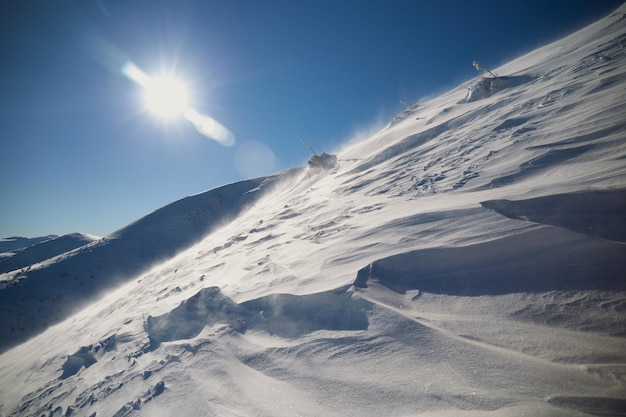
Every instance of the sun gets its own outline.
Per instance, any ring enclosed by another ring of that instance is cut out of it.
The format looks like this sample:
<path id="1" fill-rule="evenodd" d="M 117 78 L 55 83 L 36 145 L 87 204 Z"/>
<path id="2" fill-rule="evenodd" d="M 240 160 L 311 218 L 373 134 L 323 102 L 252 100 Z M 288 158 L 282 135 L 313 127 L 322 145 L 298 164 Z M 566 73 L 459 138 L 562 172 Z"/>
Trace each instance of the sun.
<path id="1" fill-rule="evenodd" d="M 148 109 L 157 116 L 161 118 L 168 119 L 176 117 L 184 113 L 189 106 L 189 99 L 187 89 L 185 85 L 177 79 L 167 76 L 164 76 L 150 79 L 146 84 L 144 97 L 145 103 Z"/>

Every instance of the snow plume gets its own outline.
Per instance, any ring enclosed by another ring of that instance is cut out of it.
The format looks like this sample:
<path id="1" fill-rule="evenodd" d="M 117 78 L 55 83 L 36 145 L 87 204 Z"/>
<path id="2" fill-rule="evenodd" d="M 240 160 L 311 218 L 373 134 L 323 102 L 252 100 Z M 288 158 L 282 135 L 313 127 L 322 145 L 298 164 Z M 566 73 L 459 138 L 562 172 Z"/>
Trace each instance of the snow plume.
<path id="1" fill-rule="evenodd" d="M 384 119 L 380 113 L 379 117 L 372 123 L 355 127 L 346 142 L 340 148 L 337 153 L 341 155 L 350 154 L 351 149 L 357 147 L 365 142 L 371 142 L 371 138 L 382 132 L 389 123 L 389 121 Z"/>
<path id="2" fill-rule="evenodd" d="M 275 171 L 276 167 L 276 156 L 269 146 L 262 142 L 256 141 L 248 141 L 243 143 L 236 149 L 234 160 L 236 168 L 241 175 L 246 178 L 252 178 L 268 174 Z"/>

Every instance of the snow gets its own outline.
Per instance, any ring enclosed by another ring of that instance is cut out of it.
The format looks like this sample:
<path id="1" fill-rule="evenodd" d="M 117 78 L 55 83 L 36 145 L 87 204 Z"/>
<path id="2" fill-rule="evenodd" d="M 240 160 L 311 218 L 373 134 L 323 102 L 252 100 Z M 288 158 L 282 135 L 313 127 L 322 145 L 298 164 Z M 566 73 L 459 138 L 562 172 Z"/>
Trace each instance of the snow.
<path id="1" fill-rule="evenodd" d="M 338 151 L 338 168 L 329 171 L 300 168 L 225 186 L 177 201 L 100 240 L 1 274 L 0 415 L 131 416 L 207 415 L 232 416 L 568 416 L 621 415 L 626 407 L 626 233 L 626 149 L 624 142 L 626 59 L 626 5 L 615 13 L 569 36 L 492 70 L 499 77 L 481 76 L 438 97 L 410 106 L 381 130 Z"/>
<path id="2" fill-rule="evenodd" d="M 18 252 L 12 254 L 4 259 L 0 260 L 0 273 L 8 272 L 27 267 L 88 244 L 98 239 L 98 237 L 79 233 L 76 233 L 52 238 L 36 244 L 29 245 Z"/>
<path id="3" fill-rule="evenodd" d="M 55 235 L 50 235 L 46 236 L 33 238 L 16 237 L 4 238 L 0 238 L 0 258 L 5 258 L 13 256 L 16 252 L 29 247 L 38 243 L 44 242 L 59 237 Z"/>

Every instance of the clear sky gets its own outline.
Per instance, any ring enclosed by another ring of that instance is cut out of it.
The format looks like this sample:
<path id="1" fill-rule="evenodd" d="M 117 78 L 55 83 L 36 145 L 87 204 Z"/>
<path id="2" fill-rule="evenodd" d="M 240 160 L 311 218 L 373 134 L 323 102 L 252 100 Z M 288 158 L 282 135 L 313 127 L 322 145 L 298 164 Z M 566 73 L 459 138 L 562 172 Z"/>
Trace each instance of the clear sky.
<path id="1" fill-rule="evenodd" d="M 596 0 L 457 1 L 381 0 L 266 0 L 22 0 L 2 3 L 0 11 L 0 237 L 57 234 L 76 232 L 105 235 L 168 203 L 218 186 L 304 164 L 311 154 L 298 140 L 304 136 L 319 153 L 335 149 L 359 132 L 387 122 L 403 107 L 400 101 L 411 102 L 443 92 L 477 75 L 471 64 L 475 58 L 488 67 L 495 67 L 597 20 L 617 8 L 622 1 Z M 164 120 L 149 111 L 143 100 L 145 88 L 122 73 L 122 66 L 130 62 L 151 78 L 169 72 L 188 86 L 191 108 L 224 124 L 236 137 L 234 146 L 225 146 L 200 134 L 185 116 Z"/>

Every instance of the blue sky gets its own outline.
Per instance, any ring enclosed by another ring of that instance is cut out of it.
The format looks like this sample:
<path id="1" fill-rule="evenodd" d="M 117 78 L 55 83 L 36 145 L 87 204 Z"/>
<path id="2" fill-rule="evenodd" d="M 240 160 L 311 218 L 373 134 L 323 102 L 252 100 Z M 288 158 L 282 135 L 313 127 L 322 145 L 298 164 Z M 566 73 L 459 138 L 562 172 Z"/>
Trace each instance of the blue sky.
<path id="1" fill-rule="evenodd" d="M 337 148 L 359 131 L 387 121 L 403 107 L 400 101 L 411 102 L 443 92 L 477 75 L 471 64 L 474 59 L 492 68 L 602 18 L 620 5 L 620 1 L 399 1 L 333 1 L 87 0 L 23 0 L 2 4 L 0 19 L 0 236 L 34 236 L 78 232 L 105 235 L 178 198 L 239 180 L 305 164 L 310 155 L 298 138 L 305 137 L 319 153 Z M 120 66 L 128 60 L 152 77 L 168 71 L 188 84 L 193 108 L 219 121 L 233 132 L 237 143 L 229 148 L 203 136 L 185 118 L 163 121 L 148 112 L 142 100 L 143 88 L 123 75 Z"/>

